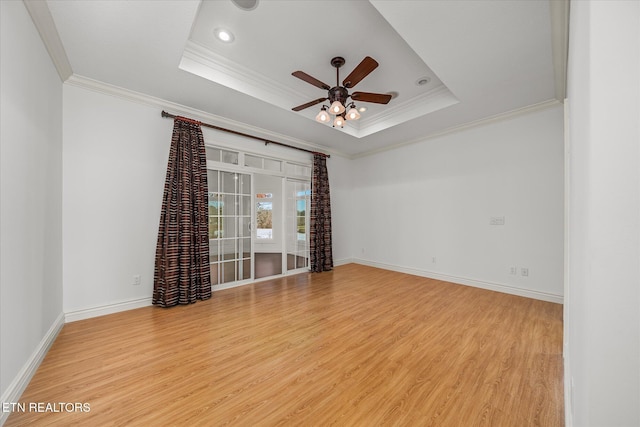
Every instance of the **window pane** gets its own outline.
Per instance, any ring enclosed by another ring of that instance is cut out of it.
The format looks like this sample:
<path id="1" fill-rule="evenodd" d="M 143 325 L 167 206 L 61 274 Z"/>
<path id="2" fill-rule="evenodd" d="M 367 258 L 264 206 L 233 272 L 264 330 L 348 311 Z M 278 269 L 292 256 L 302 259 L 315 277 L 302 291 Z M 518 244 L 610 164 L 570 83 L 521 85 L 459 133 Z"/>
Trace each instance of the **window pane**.
<path id="1" fill-rule="evenodd" d="M 272 220 L 272 215 L 273 203 L 271 202 L 261 201 L 257 203 L 256 218 L 256 222 L 257 226 L 256 235 L 257 239 L 273 239 Z"/>
<path id="2" fill-rule="evenodd" d="M 208 211 L 210 216 L 215 216 L 220 214 L 222 206 L 222 196 L 218 193 L 210 192 L 208 200 Z"/>
<path id="3" fill-rule="evenodd" d="M 207 160 L 215 161 L 219 162 L 221 159 L 221 150 L 216 148 L 209 147 L 205 147 L 206 156 Z"/>
<path id="4" fill-rule="evenodd" d="M 232 164 L 238 164 L 238 154 L 237 152 L 222 150 L 222 162 Z"/>
<path id="5" fill-rule="evenodd" d="M 233 195 L 226 194 L 222 196 L 221 214 L 226 216 L 230 216 L 235 215 L 236 211 L 236 207 L 235 205 L 236 201 L 236 197 L 237 196 Z"/>
<path id="6" fill-rule="evenodd" d="M 241 202 L 240 210 L 239 214 L 243 216 L 250 216 L 251 214 L 251 205 L 250 196 L 240 196 Z"/>
<path id="7" fill-rule="evenodd" d="M 209 244 L 209 254 L 210 260 L 208 261 L 213 262 L 218 261 L 218 257 L 219 253 L 218 245 L 219 241 L 215 239 L 216 240 L 210 239 Z"/>
<path id="8" fill-rule="evenodd" d="M 208 203 L 208 214 L 209 238 L 214 239 L 218 237 L 218 232 L 220 228 L 220 221 L 219 214 L 220 216 L 221 199 L 219 193 L 209 192 Z"/>
<path id="9" fill-rule="evenodd" d="M 298 241 L 302 241 L 306 240 L 306 218 L 304 209 L 304 207 L 302 211 L 298 210 L 298 215 L 296 219 L 297 229 L 297 239 Z M 298 201 L 299 207 L 301 201 Z"/>
<path id="10" fill-rule="evenodd" d="M 236 244 L 235 239 L 221 239 L 220 244 L 221 251 L 220 256 L 221 260 L 232 260 L 236 258 L 235 250 Z"/>
<path id="11" fill-rule="evenodd" d="M 222 217 L 221 219 L 222 223 L 220 229 L 218 237 L 225 238 L 233 238 L 237 237 L 236 230 L 236 219 L 232 217 Z"/>
<path id="12" fill-rule="evenodd" d="M 236 193 L 236 190 L 238 178 L 238 174 L 230 172 L 220 172 L 222 183 L 221 190 L 225 193 Z"/>
<path id="13" fill-rule="evenodd" d="M 243 273 L 241 279 L 249 279 L 251 276 L 251 260 L 249 259 L 245 259 L 242 261 L 243 265 Z"/>
<path id="14" fill-rule="evenodd" d="M 281 161 L 274 160 L 265 158 L 264 161 L 264 169 L 274 171 L 281 171 Z"/>
<path id="15" fill-rule="evenodd" d="M 245 216 L 240 218 L 241 225 L 241 229 L 239 235 L 242 236 L 250 236 L 251 234 L 250 228 L 251 218 L 250 216 Z"/>
<path id="16" fill-rule="evenodd" d="M 210 216 L 209 219 L 209 238 L 212 239 L 216 239 L 223 236 L 221 234 L 222 226 L 222 220 L 223 219 L 218 216 Z"/>
<path id="17" fill-rule="evenodd" d="M 218 274 L 219 264 L 213 262 L 210 266 L 211 281 L 212 285 L 217 285 L 219 282 L 218 278 Z"/>
<path id="18" fill-rule="evenodd" d="M 249 155 L 245 155 L 245 166 L 262 169 L 262 158 L 260 157 L 253 156 Z"/>
<path id="19" fill-rule="evenodd" d="M 239 191 L 237 191 L 241 194 L 250 195 L 251 193 L 251 176 L 247 174 L 240 174 L 240 182 Z"/>
<path id="20" fill-rule="evenodd" d="M 208 170 L 207 172 L 208 190 L 211 194 L 211 192 L 216 192 L 218 189 L 218 171 Z"/>
<path id="21" fill-rule="evenodd" d="M 243 258 L 250 258 L 251 254 L 251 238 L 245 238 L 243 239 L 242 240 L 242 254 Z"/>
<path id="22" fill-rule="evenodd" d="M 222 263 L 221 282 L 223 283 L 232 282 L 236 280 L 236 261 L 231 261 Z"/>
<path id="23" fill-rule="evenodd" d="M 286 171 L 288 175 L 294 175 L 301 176 L 310 177 L 310 167 L 308 166 L 292 163 L 287 163 L 286 166 Z"/>

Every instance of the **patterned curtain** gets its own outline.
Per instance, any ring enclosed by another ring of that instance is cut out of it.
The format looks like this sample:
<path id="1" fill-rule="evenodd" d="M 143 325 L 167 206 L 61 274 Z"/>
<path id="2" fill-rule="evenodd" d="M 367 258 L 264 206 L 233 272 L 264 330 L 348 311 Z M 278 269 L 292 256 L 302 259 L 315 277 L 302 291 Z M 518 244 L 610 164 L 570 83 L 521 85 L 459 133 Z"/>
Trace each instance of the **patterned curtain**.
<path id="1" fill-rule="evenodd" d="M 163 307 L 194 303 L 198 299 L 203 300 L 211 297 L 211 289 L 209 257 L 207 169 L 203 135 L 198 121 L 177 117 L 174 122 L 159 228 L 155 260 L 153 304 Z"/>
<path id="2" fill-rule="evenodd" d="M 329 182 L 326 164 L 326 156 L 319 154 L 314 154 L 311 201 L 310 222 L 310 257 L 311 271 L 315 272 L 330 271 L 333 267 L 332 244 L 331 210 Z"/>

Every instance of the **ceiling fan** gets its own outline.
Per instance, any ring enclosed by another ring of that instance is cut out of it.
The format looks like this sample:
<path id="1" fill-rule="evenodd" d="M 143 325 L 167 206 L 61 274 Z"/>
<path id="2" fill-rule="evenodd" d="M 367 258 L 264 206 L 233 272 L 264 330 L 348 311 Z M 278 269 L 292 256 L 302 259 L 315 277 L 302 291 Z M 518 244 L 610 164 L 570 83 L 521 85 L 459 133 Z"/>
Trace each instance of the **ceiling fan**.
<path id="1" fill-rule="evenodd" d="M 302 71 L 296 71 L 291 74 L 302 80 L 315 86 L 328 91 L 327 97 L 317 99 L 301 105 L 292 108 L 293 111 L 299 111 L 328 100 L 332 104 L 328 107 L 323 105 L 321 111 L 316 117 L 317 122 L 328 123 L 330 119 L 329 113 L 336 116 L 333 122 L 334 127 L 343 127 L 346 120 L 358 120 L 360 116 L 354 102 L 349 105 L 350 110 L 346 111 L 347 102 L 349 98 L 353 101 L 358 101 L 383 104 L 387 104 L 391 99 L 393 95 L 364 92 L 355 92 L 349 94 L 348 89 L 352 88 L 378 67 L 379 63 L 367 55 L 358 65 L 343 81 L 341 87 L 339 76 L 339 70 L 345 63 L 345 59 L 341 57 L 334 57 L 331 61 L 331 65 L 336 68 L 336 86 L 332 87 Z"/>

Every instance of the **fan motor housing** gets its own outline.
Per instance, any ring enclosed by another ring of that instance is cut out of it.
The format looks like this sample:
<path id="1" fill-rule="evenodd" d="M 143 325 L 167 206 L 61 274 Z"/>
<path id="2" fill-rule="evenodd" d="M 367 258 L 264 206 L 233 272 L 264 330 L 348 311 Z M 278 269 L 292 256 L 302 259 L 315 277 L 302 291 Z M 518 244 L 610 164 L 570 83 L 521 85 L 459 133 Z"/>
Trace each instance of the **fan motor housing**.
<path id="1" fill-rule="evenodd" d="M 328 92 L 328 97 L 330 102 L 332 103 L 337 100 L 343 105 L 346 105 L 347 100 L 349 96 L 348 91 L 344 87 L 340 86 L 332 87 Z"/>

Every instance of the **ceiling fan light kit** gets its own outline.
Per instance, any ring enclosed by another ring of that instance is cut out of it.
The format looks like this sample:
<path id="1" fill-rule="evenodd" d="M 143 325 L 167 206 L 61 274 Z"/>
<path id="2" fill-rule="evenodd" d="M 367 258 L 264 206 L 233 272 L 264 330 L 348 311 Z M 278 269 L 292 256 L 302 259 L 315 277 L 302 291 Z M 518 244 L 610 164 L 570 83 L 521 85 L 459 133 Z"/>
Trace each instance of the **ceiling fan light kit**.
<path id="1" fill-rule="evenodd" d="M 359 119 L 361 116 L 354 102 L 350 103 L 348 112 L 346 107 L 350 98 L 354 101 L 369 102 L 382 104 L 386 104 L 391 100 L 392 96 L 388 94 L 384 94 L 363 92 L 356 92 L 349 94 L 348 89 L 352 88 L 380 65 L 372 58 L 367 56 L 360 63 L 343 81 L 340 86 L 339 72 L 339 68 L 344 65 L 345 61 L 343 57 L 334 57 L 331 61 L 331 65 L 336 68 L 336 86 L 332 87 L 301 71 L 296 71 L 292 73 L 293 76 L 322 89 L 327 90 L 327 97 L 318 99 L 292 108 L 293 111 L 299 111 L 328 100 L 331 104 L 330 106 L 322 105 L 321 110 L 315 118 L 315 120 L 321 123 L 327 123 L 331 121 L 329 113 L 336 116 L 333 122 L 333 127 L 343 127 L 346 120 L 354 121 Z M 366 108 L 359 110 L 366 111 Z"/>

